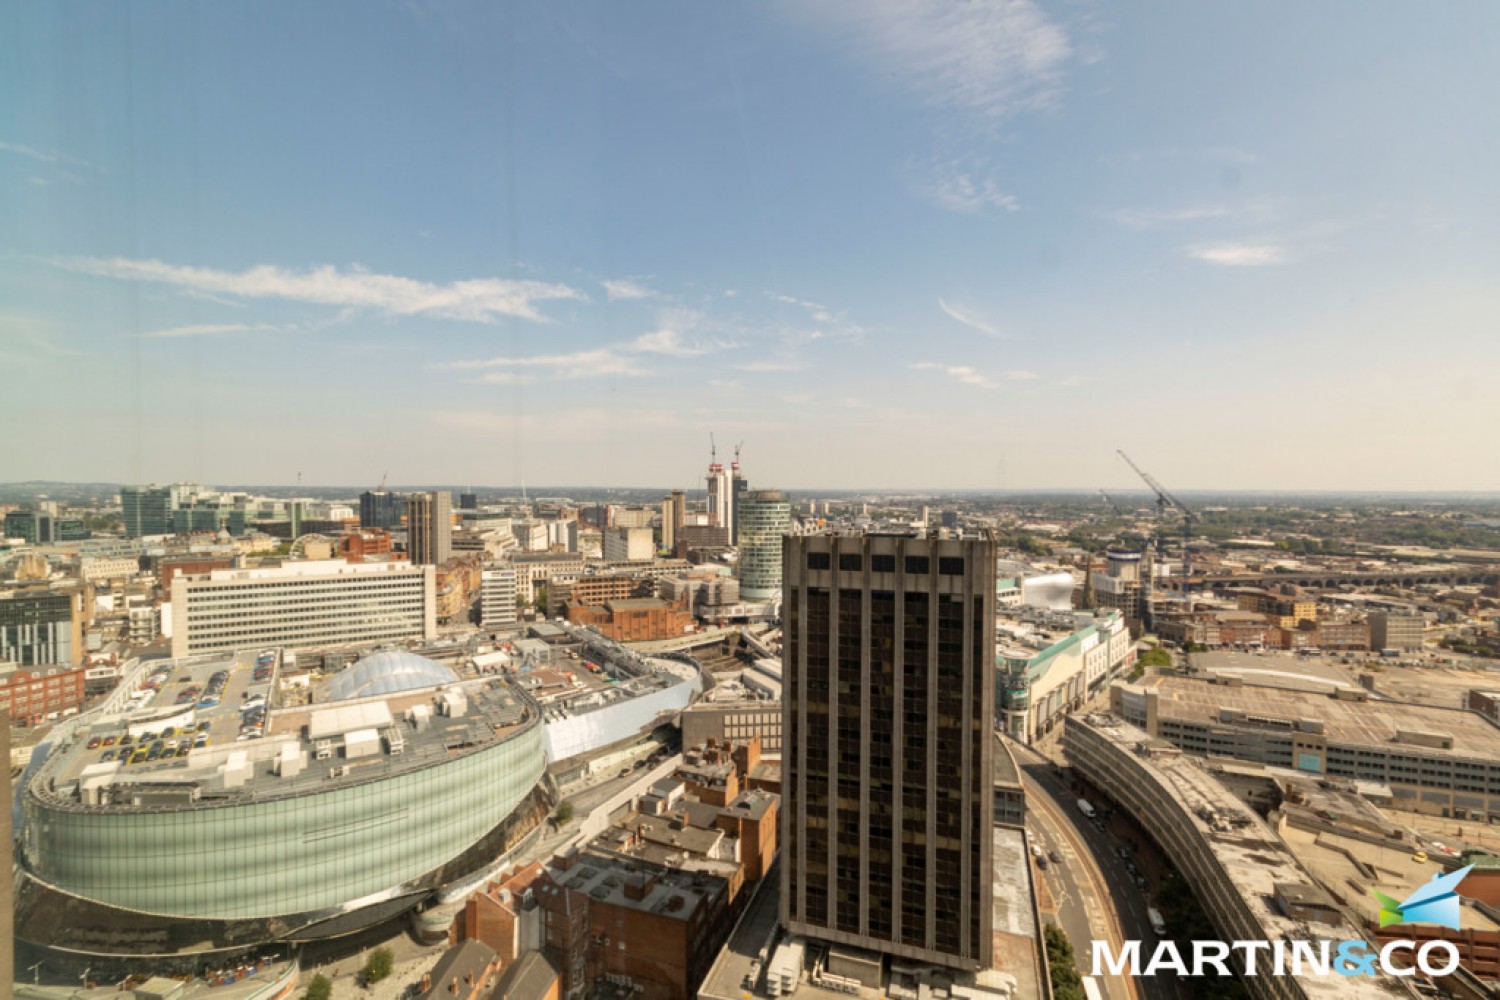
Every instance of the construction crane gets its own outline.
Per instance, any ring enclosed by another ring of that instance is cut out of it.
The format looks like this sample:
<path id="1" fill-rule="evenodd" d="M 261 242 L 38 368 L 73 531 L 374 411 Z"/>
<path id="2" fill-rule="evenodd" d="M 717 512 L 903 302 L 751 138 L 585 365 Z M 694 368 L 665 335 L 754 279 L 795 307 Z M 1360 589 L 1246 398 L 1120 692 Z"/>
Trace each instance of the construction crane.
<path id="1" fill-rule="evenodd" d="M 1101 488 L 1099 493 L 1109 507 L 1113 509 L 1114 513 L 1118 516 L 1122 518 L 1126 516 L 1122 508 Z"/>
<path id="2" fill-rule="evenodd" d="M 1190 541 L 1192 524 L 1199 519 L 1198 515 L 1189 507 L 1165 489 L 1156 479 L 1136 465 L 1123 450 L 1117 450 L 1118 453 L 1155 494 L 1159 515 L 1164 518 L 1169 508 L 1175 508 L 1182 514 L 1182 539 L 1184 588 L 1190 575 Z"/>
<path id="3" fill-rule="evenodd" d="M 711 456 L 710 466 L 717 464 L 716 451 L 716 446 L 713 432 L 710 432 Z"/>
<path id="4" fill-rule="evenodd" d="M 389 474 L 387 470 L 383 475 L 379 485 L 377 488 L 376 492 L 384 492 Z"/>

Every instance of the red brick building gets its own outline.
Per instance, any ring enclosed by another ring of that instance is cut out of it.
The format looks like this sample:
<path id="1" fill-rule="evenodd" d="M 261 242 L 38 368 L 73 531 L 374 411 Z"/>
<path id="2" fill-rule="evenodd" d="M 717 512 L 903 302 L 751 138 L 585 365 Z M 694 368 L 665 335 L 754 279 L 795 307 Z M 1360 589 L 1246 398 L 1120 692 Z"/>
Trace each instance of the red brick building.
<path id="1" fill-rule="evenodd" d="M 50 671 L 33 671 L 19 670 L 0 676 L 0 708 L 9 710 L 13 725 L 25 727 L 38 724 L 52 715 L 78 711 L 83 706 L 85 686 L 85 670 L 81 668 L 60 668 Z"/>
<path id="2" fill-rule="evenodd" d="M 592 626 L 609 639 L 622 642 L 662 640 L 682 635 L 694 626 L 692 611 L 684 604 L 672 605 L 654 597 L 609 601 L 602 605 L 583 604 L 569 601 L 565 606 L 565 615 L 570 623 Z"/>
<path id="3" fill-rule="evenodd" d="M 379 556 L 385 559 L 404 558 L 404 555 L 393 556 L 390 532 L 384 529 L 370 528 L 359 528 L 347 532 L 341 535 L 338 541 L 338 554 L 349 563 L 360 563 L 371 557 Z"/>

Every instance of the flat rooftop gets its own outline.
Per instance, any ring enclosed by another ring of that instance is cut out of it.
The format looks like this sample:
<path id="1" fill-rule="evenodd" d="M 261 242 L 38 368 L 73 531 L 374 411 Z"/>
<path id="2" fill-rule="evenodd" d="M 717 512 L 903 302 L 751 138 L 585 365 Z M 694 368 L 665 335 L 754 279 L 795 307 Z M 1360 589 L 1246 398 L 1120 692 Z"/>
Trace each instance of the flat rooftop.
<path id="1" fill-rule="evenodd" d="M 1197 722 L 1217 722 L 1224 710 L 1243 712 L 1250 716 L 1278 720 L 1310 719 L 1322 722 L 1329 743 L 1355 744 L 1388 749 L 1397 744 L 1417 752 L 1430 751 L 1434 748 L 1393 743 L 1398 731 L 1444 734 L 1453 738 L 1453 747 L 1440 753 L 1500 760 L 1500 729 L 1475 712 L 1424 705 L 1374 700 L 1360 701 L 1340 700 L 1327 695 L 1256 686 L 1216 684 L 1205 680 L 1165 676 L 1145 677 L 1133 686 L 1159 694 L 1159 717 L 1191 720 Z"/>
<path id="2" fill-rule="evenodd" d="M 1289 824 L 1282 831 L 1282 838 L 1319 882 L 1337 894 L 1346 907 L 1373 926 L 1378 925 L 1380 904 L 1370 891 L 1378 891 L 1396 899 L 1404 899 L 1421 886 L 1447 872 L 1436 851 L 1430 853 L 1426 862 L 1414 861 L 1416 847 L 1382 847 L 1365 841 L 1328 832 L 1309 831 Z M 1460 930 L 1492 932 L 1500 931 L 1500 924 L 1473 905 L 1463 905 L 1460 911 Z"/>
<path id="3" fill-rule="evenodd" d="M 171 667 L 170 678 L 146 706 L 121 712 L 102 712 L 80 725 L 70 745 L 59 748 L 37 772 L 29 789 L 57 806 L 82 810 L 153 811 L 220 806 L 314 793 L 430 767 L 511 738 L 541 718 L 529 696 L 496 675 L 443 687 L 463 691 L 463 714 L 440 714 L 438 687 L 418 688 L 391 694 L 269 710 L 262 737 L 241 740 L 240 707 L 246 698 L 265 689 L 269 701 L 270 680 L 254 681 L 255 650 L 229 657 L 153 662 L 147 668 Z M 191 750 L 186 757 L 165 757 L 150 763 L 101 762 L 103 754 L 120 746 L 87 748 L 93 737 L 117 739 L 129 730 L 159 732 L 170 720 L 209 721 L 209 745 Z M 315 713 L 352 706 L 370 719 L 382 719 L 360 751 L 348 751 L 344 734 L 330 735 L 323 747 L 309 735 Z M 206 709 L 176 702 L 179 693 L 221 671 L 229 674 L 219 705 Z M 107 789 L 109 804 L 85 804 L 81 786 L 99 781 Z M 425 721 L 409 719 L 408 711 L 425 705 Z M 281 767 L 286 758 L 297 758 L 302 767 Z"/>

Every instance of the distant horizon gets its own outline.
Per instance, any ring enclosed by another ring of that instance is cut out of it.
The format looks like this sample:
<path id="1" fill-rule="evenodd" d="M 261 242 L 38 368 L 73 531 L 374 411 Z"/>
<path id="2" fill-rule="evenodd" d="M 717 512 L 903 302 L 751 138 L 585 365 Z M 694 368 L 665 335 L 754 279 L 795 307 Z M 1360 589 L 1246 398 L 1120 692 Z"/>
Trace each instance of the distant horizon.
<path id="1" fill-rule="evenodd" d="M 796 497 L 839 494 L 883 496 L 1080 496 L 1103 507 L 1104 503 L 1097 488 L 1073 487 L 940 488 L 936 487 L 800 487 L 777 484 L 761 486 L 751 481 L 749 489 L 780 489 Z M 1318 497 L 1329 498 L 1396 497 L 1414 499 L 1500 499 L 1500 490 L 1293 489 L 1171 488 L 1173 493 L 1203 497 Z M 224 483 L 192 479 L 165 479 L 148 482 L 117 482 L 106 480 L 21 480 L 0 483 L 0 491 L 55 487 L 83 487 L 162 486 L 190 483 L 223 492 L 279 491 L 352 491 L 351 496 L 378 489 L 374 486 L 333 483 L 278 484 L 274 483 Z M 681 488 L 691 495 L 695 489 L 676 486 L 590 485 L 543 484 L 538 486 L 453 485 L 441 483 L 385 484 L 385 492 L 402 493 L 445 490 L 454 493 L 514 493 L 532 501 L 566 491 L 597 493 L 621 492 L 666 494 Z M 1128 497 L 1155 504 L 1154 494 L 1149 489 L 1120 487 L 1107 490 L 1112 498 Z"/>

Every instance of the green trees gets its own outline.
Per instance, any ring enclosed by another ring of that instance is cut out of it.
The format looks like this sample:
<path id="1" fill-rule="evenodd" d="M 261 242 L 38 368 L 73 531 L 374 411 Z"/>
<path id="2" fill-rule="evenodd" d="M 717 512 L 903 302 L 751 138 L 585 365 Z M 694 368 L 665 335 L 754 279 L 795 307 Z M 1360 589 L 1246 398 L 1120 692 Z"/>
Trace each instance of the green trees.
<path id="1" fill-rule="evenodd" d="M 1170 667 L 1174 665 L 1171 655 L 1164 649 L 1159 646 L 1146 651 L 1139 656 L 1137 663 L 1144 667 Z"/>
<path id="2" fill-rule="evenodd" d="M 1074 949 L 1066 934 L 1057 925 L 1049 923 L 1044 927 L 1044 937 L 1053 993 L 1055 1000 L 1084 1000 L 1085 995 L 1080 974 L 1077 970 Z"/>
<path id="3" fill-rule="evenodd" d="M 304 994 L 304 1000 L 330 1000 L 332 985 L 330 980 L 322 974 L 316 974 L 309 983 Z"/>
<path id="4" fill-rule="evenodd" d="M 377 947 L 370 955 L 364 970 L 364 980 L 367 985 L 371 985 L 388 977 L 392 973 L 394 957 L 390 947 Z"/>

